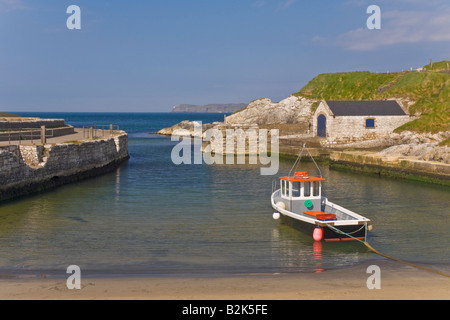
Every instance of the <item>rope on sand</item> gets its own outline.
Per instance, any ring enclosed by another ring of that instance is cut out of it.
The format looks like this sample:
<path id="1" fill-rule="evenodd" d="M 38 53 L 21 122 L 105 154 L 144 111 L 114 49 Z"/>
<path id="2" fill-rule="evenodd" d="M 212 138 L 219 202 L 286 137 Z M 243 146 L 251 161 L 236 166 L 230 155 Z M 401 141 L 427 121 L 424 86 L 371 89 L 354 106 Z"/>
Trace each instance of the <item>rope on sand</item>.
<path id="1" fill-rule="evenodd" d="M 373 252 L 388 259 L 401 263 L 426 271 L 450 278 L 450 274 L 449 274 L 432 269 L 417 265 L 410 262 L 391 257 L 387 255 L 380 252 L 372 247 L 367 241 L 363 241 L 354 237 L 353 236 L 342 231 L 327 223 L 327 227 L 338 233 L 345 235 L 354 239 L 362 243 L 369 249 Z"/>

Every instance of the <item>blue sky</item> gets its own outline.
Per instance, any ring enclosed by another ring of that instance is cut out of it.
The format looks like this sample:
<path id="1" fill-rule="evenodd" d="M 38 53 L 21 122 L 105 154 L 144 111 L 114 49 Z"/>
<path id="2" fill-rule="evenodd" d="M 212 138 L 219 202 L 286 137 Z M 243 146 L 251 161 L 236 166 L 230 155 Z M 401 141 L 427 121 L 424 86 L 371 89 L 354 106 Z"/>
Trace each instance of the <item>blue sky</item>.
<path id="1" fill-rule="evenodd" d="M 297 91 L 318 74 L 329 72 L 367 70 L 375 72 L 399 71 L 422 66 L 433 60 L 450 60 L 450 2 L 446 0 L 349 0 L 343 1 L 265 0 L 74 0 L 0 0 L 0 111 L 42 111 L 167 112 L 176 104 L 242 103 L 264 97 L 278 101 Z M 366 22 L 370 15 L 365 12 L 372 3 L 381 7 L 382 30 L 367 30 Z M 66 10 L 69 5 L 78 5 L 81 9 L 81 30 L 69 30 L 66 26 L 67 15 Z"/>

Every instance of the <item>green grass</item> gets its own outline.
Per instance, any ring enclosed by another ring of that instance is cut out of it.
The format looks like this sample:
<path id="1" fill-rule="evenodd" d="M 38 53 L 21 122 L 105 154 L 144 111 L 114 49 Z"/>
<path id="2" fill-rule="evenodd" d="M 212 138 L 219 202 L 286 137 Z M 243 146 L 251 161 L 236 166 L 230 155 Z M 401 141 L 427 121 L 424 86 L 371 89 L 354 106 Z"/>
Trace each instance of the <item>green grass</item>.
<path id="1" fill-rule="evenodd" d="M 79 145 L 82 144 L 82 141 L 76 140 L 72 140 L 70 141 L 66 141 L 62 143 L 67 144 L 75 144 Z"/>
<path id="2" fill-rule="evenodd" d="M 379 74 L 367 72 L 350 72 L 346 73 L 341 73 L 323 74 L 318 76 L 311 81 L 295 95 L 299 95 L 317 99 L 334 100 L 372 100 L 377 98 L 379 88 L 389 85 L 399 74 L 394 73 L 386 74 Z"/>
<path id="3" fill-rule="evenodd" d="M 420 115 L 420 118 L 404 125 L 396 129 L 397 132 L 408 130 L 419 132 L 429 132 L 433 133 L 450 130 L 450 73 L 435 72 L 447 67 L 448 60 L 433 64 L 433 71 L 427 72 L 378 73 L 362 72 L 354 72 L 322 74 L 312 80 L 295 95 L 320 100 L 378 100 L 390 98 L 408 98 L 417 102 L 410 107 L 409 113 L 413 115 Z"/>
<path id="4" fill-rule="evenodd" d="M 450 137 L 440 143 L 439 146 L 450 146 Z"/>
<path id="5" fill-rule="evenodd" d="M 438 62 L 434 63 L 434 61 L 431 68 L 430 64 L 424 66 L 424 68 L 428 71 L 439 71 L 446 70 L 450 69 L 450 61 L 447 61 L 446 60 Z"/>
<path id="6" fill-rule="evenodd" d="M 17 115 L 5 112 L 0 112 L 0 117 L 19 117 L 21 116 Z"/>

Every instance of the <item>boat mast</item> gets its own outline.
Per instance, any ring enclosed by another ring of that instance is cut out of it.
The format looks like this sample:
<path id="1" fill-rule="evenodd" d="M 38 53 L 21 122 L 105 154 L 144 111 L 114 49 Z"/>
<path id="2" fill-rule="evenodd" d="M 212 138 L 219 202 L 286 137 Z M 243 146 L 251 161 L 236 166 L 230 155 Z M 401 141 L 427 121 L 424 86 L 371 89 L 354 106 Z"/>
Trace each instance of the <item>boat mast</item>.
<path id="1" fill-rule="evenodd" d="M 321 179 L 322 177 L 323 179 L 322 173 L 319 167 L 315 161 L 309 150 L 306 146 L 306 144 L 303 144 L 303 147 L 300 152 L 293 166 L 289 172 L 288 177 L 291 177 L 291 173 L 294 172 L 294 175 L 297 170 L 297 166 L 298 166 L 301 160 L 302 155 L 305 148 L 309 155 L 316 167 L 319 173 Z"/>

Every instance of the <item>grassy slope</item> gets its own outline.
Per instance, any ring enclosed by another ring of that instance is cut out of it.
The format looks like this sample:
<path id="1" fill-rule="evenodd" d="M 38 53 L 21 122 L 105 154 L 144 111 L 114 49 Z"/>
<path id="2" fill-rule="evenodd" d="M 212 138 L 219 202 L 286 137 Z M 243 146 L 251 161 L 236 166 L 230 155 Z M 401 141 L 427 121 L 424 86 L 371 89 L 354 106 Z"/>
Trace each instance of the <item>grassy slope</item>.
<path id="1" fill-rule="evenodd" d="M 437 63 L 433 63 L 433 71 L 421 72 L 385 73 L 355 72 L 324 74 L 318 76 L 311 81 L 295 95 L 299 95 L 315 99 L 338 100 L 374 100 L 390 98 L 402 98 L 407 97 L 417 102 L 408 110 L 412 114 L 421 114 L 420 118 L 404 125 L 395 131 L 401 131 L 408 130 L 420 132 L 437 132 L 450 130 L 450 74 L 439 72 L 446 69 L 448 61 L 444 61 Z M 430 66 L 425 66 L 428 71 Z"/>
<path id="2" fill-rule="evenodd" d="M 20 116 L 13 114 L 5 112 L 0 112 L 0 117 L 20 117 Z"/>

